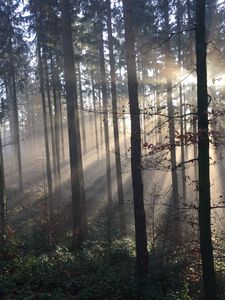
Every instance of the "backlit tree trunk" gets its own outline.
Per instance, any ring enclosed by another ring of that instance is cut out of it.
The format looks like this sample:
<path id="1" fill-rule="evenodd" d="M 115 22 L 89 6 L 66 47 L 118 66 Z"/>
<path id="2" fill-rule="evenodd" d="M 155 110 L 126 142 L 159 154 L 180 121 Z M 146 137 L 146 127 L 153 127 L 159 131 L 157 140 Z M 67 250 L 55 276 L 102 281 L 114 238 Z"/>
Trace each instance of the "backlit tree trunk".
<path id="1" fill-rule="evenodd" d="M 83 171 L 81 151 L 80 132 L 79 126 L 78 111 L 77 95 L 76 82 L 74 61 L 74 57 L 71 22 L 70 5 L 70 0 L 61 0 L 63 31 L 63 47 L 64 69 L 65 86 L 67 107 L 68 129 L 69 145 L 71 180 L 72 202 L 73 231 L 73 249 L 80 247 L 86 234 L 86 224 L 85 201 L 85 194 L 83 180 Z"/>
<path id="2" fill-rule="evenodd" d="M 97 118 L 96 105 L 96 96 L 94 83 L 94 79 L 93 70 L 91 70 L 91 84 L 92 92 L 92 96 L 94 111 L 94 119 L 95 135 L 95 140 L 96 146 L 97 158 L 99 161 L 99 147 L 98 130 Z"/>
<path id="3" fill-rule="evenodd" d="M 131 122 L 131 160 L 132 178 L 133 198 L 134 206 L 135 228 L 136 256 L 136 262 L 137 274 L 140 276 L 145 276 L 148 272 L 148 259 L 147 242 L 146 225 L 144 204 L 143 185 L 141 167 L 141 141 L 140 118 L 140 112 L 138 100 L 138 87 L 136 69 L 134 34 L 133 23 L 132 6 L 129 0 L 123 0 L 123 5 L 125 28 L 125 41 L 126 55 L 128 79 L 128 85 L 129 99 Z"/>
<path id="4" fill-rule="evenodd" d="M 1 127 L 0 128 L 0 246 L 4 243 L 5 235 L 5 211 L 6 213 L 5 204 L 5 188 L 4 171 L 4 166 L 2 150 L 2 146 L 1 131 Z M 1 123 L 0 125 L 1 126 Z"/>
<path id="5" fill-rule="evenodd" d="M 170 26 L 169 21 L 169 4 L 168 0 L 165 3 L 164 9 L 166 33 L 165 37 L 167 40 L 165 50 L 165 67 L 167 74 L 166 76 L 167 80 L 167 104 L 168 108 L 169 126 L 169 132 L 170 150 L 171 162 L 172 184 L 172 192 L 173 190 L 172 199 L 174 208 L 173 217 L 174 230 L 173 234 L 175 243 L 179 242 L 181 237 L 180 226 L 179 198 L 178 187 L 178 180 L 176 164 L 176 156 L 175 133 L 174 109 L 172 95 L 172 81 L 168 75 L 170 71 L 172 64 L 170 45 L 169 36 L 169 30 Z"/>
<path id="6" fill-rule="evenodd" d="M 43 117 L 44 135 L 45 141 L 45 145 L 46 165 L 46 171 L 48 186 L 48 208 L 49 216 L 52 217 L 53 213 L 53 194 L 52 177 L 51 166 L 50 157 L 49 142 L 48 131 L 47 118 L 46 101 L 44 89 L 44 82 L 43 69 L 41 53 L 39 38 L 38 36 L 37 39 L 37 43 L 38 63 L 39 69 L 40 87 L 42 103 Z"/>
<path id="7" fill-rule="evenodd" d="M 57 171 L 56 190 L 58 203 L 61 197 L 61 176 L 60 157 L 60 108 L 59 103 L 60 99 L 59 94 L 59 89 L 58 87 L 59 85 L 56 74 L 57 73 L 56 68 L 55 61 L 53 57 L 51 52 L 51 64 L 52 84 L 53 97 L 54 105 L 54 125 L 55 145 L 56 165 Z"/>
<path id="8" fill-rule="evenodd" d="M 117 188 L 118 198 L 120 209 L 120 222 L 121 230 L 124 234 L 125 232 L 125 217 L 124 206 L 123 187 L 122 178 L 121 157 L 120 148 L 119 129 L 118 122 L 117 99 L 116 80 L 115 65 L 115 61 L 113 47 L 112 23 L 111 18 L 111 1 L 107 0 L 107 20 L 108 38 L 108 42 L 110 61 L 110 66 L 111 88 L 112 103 L 113 113 L 113 125 L 114 133 L 115 155 L 116 168 L 117 184 Z"/>
<path id="9" fill-rule="evenodd" d="M 180 133 L 182 137 L 181 142 L 181 162 L 184 162 L 185 160 L 184 141 L 184 129 L 183 118 L 184 117 L 180 117 Z M 185 166 L 183 163 L 182 168 L 182 186 L 183 202 L 186 203 L 186 179 L 185 170 Z M 181 11 L 181 4 L 180 0 L 178 0 L 177 7 L 177 24 L 178 32 L 182 31 L 181 30 L 181 22 L 183 15 Z M 182 61 L 181 42 L 181 34 L 179 34 L 178 37 L 178 58 L 180 70 L 182 67 Z M 180 116 L 182 116 L 184 111 L 183 106 L 183 94 L 182 83 L 180 83 L 179 88 L 180 108 Z"/>
<path id="10" fill-rule="evenodd" d="M 55 134 L 55 132 L 53 118 L 52 104 L 50 90 L 49 74 L 48 69 L 47 57 L 46 50 L 45 41 L 42 41 L 43 45 L 42 50 L 43 48 L 43 56 L 45 75 L 46 89 L 47 95 L 47 99 L 49 115 L 50 126 L 50 130 L 52 155 L 53 177 L 55 181 L 54 181 L 56 188 L 58 185 L 57 167 L 56 154 Z M 42 30 L 42 25 L 41 28 Z"/>
<path id="11" fill-rule="evenodd" d="M 19 124 L 18 111 L 17 97 L 16 84 L 16 80 L 14 62 L 14 58 L 12 41 L 13 35 L 13 30 L 10 18 L 11 14 L 10 7 L 10 5 L 8 11 L 9 33 L 10 33 L 9 40 L 9 45 L 8 50 L 9 48 L 10 64 L 10 69 L 9 73 L 10 81 L 9 79 L 10 84 L 10 88 L 12 93 L 12 109 L 13 125 L 13 129 L 14 137 L 13 135 L 15 146 L 15 150 L 17 161 L 18 181 L 18 185 L 21 192 L 23 189 L 22 167 L 21 157 L 20 136 Z"/>
<path id="12" fill-rule="evenodd" d="M 210 201 L 210 181 L 209 158 L 209 147 L 208 124 L 208 104 L 207 81 L 206 50 L 206 42 L 205 38 L 206 34 L 205 23 L 205 17 L 206 5 L 205 0 L 196 0 L 196 47 L 197 81 L 197 90 L 198 112 L 198 155 L 199 187 L 199 218 L 200 240 L 200 248 L 202 260 L 203 278 L 204 299 L 208 300 L 212 300 L 216 299 L 216 288 L 214 266 L 212 240 L 211 236 Z"/>
<path id="13" fill-rule="evenodd" d="M 102 100 L 104 115 L 104 131 L 105 143 L 106 163 L 106 167 L 107 183 L 108 203 L 110 206 L 112 203 L 112 197 L 111 176 L 111 170 L 110 157 L 109 136 L 108 115 L 107 99 L 106 80 L 105 62 L 104 53 L 104 47 L 103 36 L 101 20 L 99 22 L 99 50 L 100 62 L 100 66 L 102 93 Z"/>
<path id="14" fill-rule="evenodd" d="M 83 153 L 86 154 L 87 152 L 86 132 L 85 123 L 84 105 L 83 97 L 82 84 L 81 76 L 80 63 L 78 63 L 78 73 L 79 89 L 80 107 L 81 113 L 80 111 L 81 121 L 81 129 L 82 137 Z"/>

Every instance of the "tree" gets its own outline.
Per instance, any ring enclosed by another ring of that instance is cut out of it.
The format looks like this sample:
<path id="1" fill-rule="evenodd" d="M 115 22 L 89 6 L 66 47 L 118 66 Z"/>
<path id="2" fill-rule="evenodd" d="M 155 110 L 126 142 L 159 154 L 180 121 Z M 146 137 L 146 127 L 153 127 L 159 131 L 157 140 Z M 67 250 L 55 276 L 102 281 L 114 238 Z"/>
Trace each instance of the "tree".
<path id="1" fill-rule="evenodd" d="M 54 114 L 55 144 L 55 150 L 57 169 L 56 184 L 56 188 L 58 196 L 58 199 L 60 199 L 62 195 L 61 190 L 61 176 L 60 155 L 60 122 L 61 124 L 62 120 L 60 117 L 60 111 L 61 109 L 60 104 L 61 100 L 60 93 L 60 86 L 61 86 L 58 74 L 58 67 L 56 64 L 56 60 L 53 59 L 52 52 L 51 53 L 51 58 L 50 56 L 51 62 L 51 67 L 52 83 L 52 87 L 54 106 Z M 63 148 L 63 143 L 62 145 L 62 150 Z"/>
<path id="2" fill-rule="evenodd" d="M 114 140 L 115 148 L 115 156 L 116 168 L 117 184 L 117 188 L 118 200 L 120 208 L 120 224 L 122 233 L 125 233 L 126 229 L 125 228 L 125 218 L 124 205 L 123 188 L 122 175 L 121 160 L 120 145 L 119 132 L 118 119 L 117 96 L 116 81 L 115 62 L 113 46 L 112 22 L 111 17 L 111 1 L 107 0 L 106 4 L 107 6 L 107 21 L 108 39 L 108 43 L 110 63 L 110 68 L 111 90 L 112 101 L 113 119 Z"/>
<path id="3" fill-rule="evenodd" d="M 41 40 L 42 49 L 43 55 L 43 63 L 45 76 L 46 90 L 48 107 L 49 115 L 50 127 L 50 131 L 52 150 L 52 158 L 53 174 L 55 181 L 55 186 L 57 186 L 58 188 L 59 181 L 57 169 L 57 162 L 56 151 L 55 134 L 53 118 L 53 113 L 52 109 L 51 96 L 50 89 L 49 76 L 47 59 L 46 46 L 46 42 L 43 38 L 43 24 L 41 19 L 40 23 L 41 27 L 40 26 L 41 34 L 39 37 Z"/>
<path id="4" fill-rule="evenodd" d="M 196 53 L 197 75 L 197 90 L 198 112 L 198 160 L 199 182 L 199 218 L 200 240 L 200 248 L 202 260 L 203 278 L 203 282 L 204 298 L 207 300 L 212 300 L 216 299 L 216 287 L 213 256 L 213 250 L 211 234 L 211 223 L 210 214 L 211 210 L 210 197 L 210 181 L 209 158 L 209 147 L 208 124 L 208 104 L 209 102 L 207 88 L 207 77 L 206 54 L 206 39 L 205 18 L 206 4 L 205 0 L 196 0 Z"/>
<path id="5" fill-rule="evenodd" d="M 44 132 L 45 144 L 46 164 L 47 179 L 48 185 L 48 200 L 49 214 L 50 218 L 52 217 L 54 212 L 53 203 L 54 202 L 53 195 L 52 175 L 51 170 L 50 152 L 49 147 L 48 127 L 47 122 L 47 117 L 46 100 L 44 88 L 44 77 L 42 60 L 41 53 L 39 37 L 37 35 L 37 47 L 38 59 L 39 71 L 40 87 L 42 103 L 43 114 Z"/>
<path id="6" fill-rule="evenodd" d="M 184 114 L 183 111 L 184 111 L 183 106 L 183 95 L 182 82 L 179 86 L 180 109 L 180 133 L 182 137 L 181 144 L 181 161 L 183 162 L 185 161 L 185 157 L 184 140 L 184 124 L 182 115 Z M 180 0 L 178 0 L 177 5 L 177 12 L 176 16 L 177 22 L 177 31 L 180 32 L 181 30 L 183 14 L 183 9 Z M 186 198 L 187 200 L 186 194 L 185 167 L 183 163 L 182 168 L 182 186 L 183 202 L 186 203 Z M 182 58 L 181 43 L 182 35 L 178 33 L 178 62 L 179 60 L 180 70 L 182 67 Z"/>
<path id="7" fill-rule="evenodd" d="M 69 146 L 70 162 L 71 180 L 72 202 L 73 231 L 73 249 L 80 247 L 82 243 L 86 233 L 85 195 L 83 179 L 83 171 L 81 151 L 80 132 L 79 126 L 76 81 L 72 35 L 71 21 L 70 2 L 69 0 L 61 0 L 63 35 L 63 48 L 64 70 L 65 87 L 67 107 L 68 128 Z"/>
<path id="8" fill-rule="evenodd" d="M 136 255 L 136 262 L 137 274 L 140 276 L 145 276 L 148 272 L 148 259 L 147 242 L 146 225 L 144 204 L 143 185 L 141 169 L 141 144 L 140 121 L 140 112 L 138 100 L 138 87 L 136 71 L 135 46 L 134 41 L 134 34 L 132 10 L 132 3 L 128 0 L 123 0 L 124 19 L 125 31 L 125 37 L 126 59 L 127 63 L 128 85 L 129 99 L 131 122 L 131 161 L 132 177 L 133 199 L 134 207 L 135 229 Z"/>
<path id="9" fill-rule="evenodd" d="M 87 152 L 87 148 L 86 133 L 85 122 L 84 105 L 83 94 L 82 85 L 81 70 L 81 66 L 79 62 L 77 66 L 78 72 L 78 81 L 79 91 L 80 105 L 81 115 L 80 113 L 81 119 L 81 129 L 82 135 L 83 149 L 83 153 L 86 154 Z"/>
<path id="10" fill-rule="evenodd" d="M 99 146 L 98 129 L 97 121 L 96 106 L 96 95 L 95 90 L 94 77 L 93 70 L 91 70 L 90 73 L 91 81 L 92 97 L 93 106 L 95 114 L 94 117 L 95 136 L 96 150 L 97 156 L 98 161 L 99 159 Z"/>
<path id="11" fill-rule="evenodd" d="M 13 5 L 11 1 L 5 1 L 5 3 L 1 1 L 1 12 L 4 25 L 4 29 L 6 33 L 5 37 L 3 42 L 4 46 L 2 50 L 2 57 L 4 57 L 3 65 L 5 65 L 4 79 L 8 103 L 8 107 L 10 128 L 11 139 L 14 144 L 16 161 L 17 165 L 18 181 L 18 186 L 20 191 L 24 190 L 23 189 L 22 166 L 21 156 L 20 137 L 20 131 L 18 111 L 18 104 L 16 74 L 16 65 L 15 60 L 17 52 L 20 47 L 21 39 L 21 35 L 14 32 L 14 27 L 15 27 L 13 22 L 15 18 L 13 14 L 13 9 L 16 10 L 18 4 Z M 14 45 L 16 40 L 17 44 Z"/>
<path id="12" fill-rule="evenodd" d="M 123 187 L 122 183 L 121 164 L 120 152 L 119 137 L 118 117 L 117 112 L 118 114 L 117 107 L 117 95 L 116 84 L 115 65 L 115 61 L 113 47 L 112 23 L 111 18 L 111 1 L 107 0 L 107 22 L 108 38 L 108 42 L 110 61 L 110 66 L 111 88 L 112 101 L 113 113 L 113 127 L 114 131 L 115 151 L 116 170 L 117 176 L 117 181 L 118 199 L 120 204 L 123 203 Z"/>
<path id="13" fill-rule="evenodd" d="M 6 212 L 5 205 L 5 187 L 4 170 L 4 166 L 2 149 L 2 145 L 1 130 L 1 114 L 0 117 L 0 244 L 1 246 L 4 242 L 5 236 L 5 210 Z"/>
<path id="14" fill-rule="evenodd" d="M 48 187 L 48 203 L 47 201 L 48 209 L 48 213 L 50 218 L 52 218 L 54 213 L 53 185 L 52 178 L 51 164 L 50 149 L 49 142 L 48 121 L 46 102 L 45 87 L 44 74 L 43 59 L 41 49 L 42 44 L 43 40 L 42 38 L 43 32 L 43 17 L 41 7 L 39 2 L 31 0 L 30 5 L 31 10 L 34 15 L 34 21 L 35 29 L 37 36 L 37 43 L 36 47 L 38 60 L 38 68 L 40 87 L 41 98 L 42 104 L 43 118 L 44 140 L 45 144 L 46 166 L 46 171 Z"/>
<path id="15" fill-rule="evenodd" d="M 172 195 L 173 199 L 172 199 L 174 207 L 174 228 L 175 242 L 179 241 L 181 233 L 180 234 L 179 207 L 179 200 L 178 185 L 178 181 L 176 163 L 176 156 L 175 133 L 174 109 L 172 98 L 172 81 L 168 75 L 170 70 L 172 66 L 172 60 L 170 46 L 169 32 L 170 28 L 169 19 L 169 4 L 168 0 L 166 0 L 164 7 L 165 29 L 165 38 L 166 42 L 165 53 L 165 68 L 167 73 L 166 77 L 167 83 L 167 105 L 169 121 L 169 132 L 170 150 L 171 162 L 172 184 L 173 193 Z"/>
<path id="16" fill-rule="evenodd" d="M 112 200 L 111 173 L 110 154 L 109 139 L 109 132 L 107 104 L 107 96 L 106 79 L 105 60 L 104 55 L 104 51 L 103 30 L 103 26 L 101 18 L 102 17 L 99 13 L 98 19 L 99 18 L 98 22 L 99 36 L 99 50 L 100 70 L 101 81 L 102 91 L 102 99 L 104 115 L 104 132 L 105 142 L 106 162 L 107 186 L 108 198 L 108 202 L 110 206 L 112 204 Z"/>

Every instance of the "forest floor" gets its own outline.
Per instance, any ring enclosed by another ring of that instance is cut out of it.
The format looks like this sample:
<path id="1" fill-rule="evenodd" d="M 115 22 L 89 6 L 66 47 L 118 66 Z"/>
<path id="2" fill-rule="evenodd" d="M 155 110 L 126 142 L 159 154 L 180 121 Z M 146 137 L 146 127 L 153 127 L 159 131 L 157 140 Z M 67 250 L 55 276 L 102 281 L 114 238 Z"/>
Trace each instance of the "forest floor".
<path id="1" fill-rule="evenodd" d="M 68 153 L 62 166 L 62 198 L 54 197 L 58 207 L 57 218 L 50 223 L 46 215 L 47 190 L 46 181 L 44 153 L 44 149 L 26 142 L 22 142 L 24 194 L 19 195 L 16 186 L 16 173 L 13 168 L 13 150 L 11 145 L 4 147 L 7 195 L 8 225 L 8 238 L 5 249 L 0 252 L 0 299 L 56 299 L 78 299 L 101 300 L 112 299 L 139 300 L 143 299 L 150 300 L 200 300 L 202 294 L 200 261 L 197 226 L 197 211 L 190 206 L 197 204 L 196 183 L 192 180 L 194 171 L 193 164 L 186 169 L 188 193 L 188 207 L 183 207 L 181 218 L 184 235 L 188 232 L 185 240 L 175 248 L 171 240 L 171 177 L 170 172 L 155 170 L 151 166 L 143 171 L 145 194 L 146 215 L 149 244 L 150 263 L 149 268 L 150 274 L 147 278 L 140 280 L 135 276 L 134 230 L 130 162 L 129 158 L 123 157 L 122 162 L 127 234 L 125 239 L 119 232 L 119 215 L 116 203 L 116 178 L 114 156 L 113 150 L 111 156 L 112 186 L 115 204 L 113 212 L 109 215 L 107 209 L 107 200 L 104 152 L 101 148 L 98 160 L 93 141 L 91 141 L 87 153 L 84 157 L 84 174 L 86 193 L 89 236 L 82 250 L 77 252 L 70 252 L 71 240 L 71 204 Z M 214 208 L 213 213 L 213 225 L 218 288 L 220 295 L 218 299 L 225 300 L 225 278 L 224 247 L 221 247 L 221 237 L 224 233 L 224 209 Z M 225 175 L 225 170 L 222 153 L 218 156 L 212 151 L 211 182 L 212 195 L 214 206 L 218 205 L 225 197 L 223 179 Z M 189 151 L 186 156 L 191 159 L 194 151 Z M 213 160 L 220 160 L 220 164 L 213 165 Z M 180 170 L 178 170 L 179 182 L 181 186 Z M 110 240 L 108 235 L 110 225 Z"/>
<path id="2" fill-rule="evenodd" d="M 33 205 L 32 215 L 27 209 L 20 210 L 16 209 L 11 218 L 11 224 L 8 228 L 8 237 L 5 247 L 0 253 L 1 270 L 0 275 L 0 299 L 63 299 L 88 299 L 92 300 L 96 299 L 135 299 L 176 300 L 201 299 L 196 295 L 200 294 L 199 276 L 197 270 L 190 268 L 190 261 L 182 249 L 166 252 L 164 257 L 157 254 L 157 247 L 153 250 L 150 245 L 150 275 L 144 279 L 137 278 L 135 274 L 135 246 L 132 239 L 122 237 L 118 230 L 119 217 L 117 205 L 110 214 L 110 241 L 108 234 L 109 216 L 106 208 L 100 210 L 96 217 L 92 219 L 89 225 L 89 237 L 81 250 L 76 252 L 69 251 L 71 240 L 65 219 L 69 222 L 69 208 L 61 213 L 64 218 L 62 226 L 60 215 L 55 223 L 46 222 L 39 219 L 41 199 L 37 199 L 36 210 Z M 194 290 L 195 298 L 190 296 Z"/>
<path id="3" fill-rule="evenodd" d="M 161 242 L 159 237 L 154 245 L 149 242 L 149 249 L 150 261 L 149 266 L 150 274 L 145 279 L 136 277 L 135 270 L 135 245 L 133 241 L 131 229 L 127 237 L 123 237 L 119 231 L 119 213 L 117 204 L 115 203 L 112 211 L 108 211 L 106 206 L 99 209 L 95 216 L 89 219 L 89 235 L 81 250 L 75 252 L 70 251 L 71 239 L 71 226 L 70 205 L 65 205 L 60 211 L 54 221 L 50 222 L 45 218 L 45 194 L 30 192 L 21 197 L 15 206 L 9 210 L 8 238 L 4 249 L 0 250 L 0 299 L 14 300 L 37 299 L 46 299 L 61 300 L 65 299 L 94 300 L 123 300 L 191 300 L 200 300 L 202 295 L 200 272 L 200 258 L 198 250 L 191 244 L 183 244 L 175 247 L 167 241 Z M 225 267 L 223 263 L 217 263 L 217 271 L 219 300 L 225 300 Z M 164 237 L 169 233 L 164 232 Z M 131 228 L 132 224 L 126 228 Z"/>

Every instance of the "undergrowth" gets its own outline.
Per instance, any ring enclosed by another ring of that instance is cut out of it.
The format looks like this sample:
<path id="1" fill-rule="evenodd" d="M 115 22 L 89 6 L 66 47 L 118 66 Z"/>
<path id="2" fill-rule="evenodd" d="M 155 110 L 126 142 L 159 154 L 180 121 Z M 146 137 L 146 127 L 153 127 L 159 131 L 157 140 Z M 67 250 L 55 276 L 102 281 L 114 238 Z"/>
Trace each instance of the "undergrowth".
<path id="1" fill-rule="evenodd" d="M 81 251 L 72 254 L 65 246 L 57 246 L 55 250 L 38 256 L 29 254 L 25 256 L 14 253 L 14 257 L 8 255 L 8 260 L 1 258 L 1 263 L 0 286 L 1 296 L 7 299 L 19 299 L 23 300 L 27 299 L 92 299 L 90 300 L 99 299 L 146 299 L 165 300 L 176 299 L 187 300 L 191 299 L 188 295 L 188 286 L 177 273 L 171 274 L 171 267 L 162 276 L 157 278 L 148 277 L 144 280 L 135 278 L 135 266 L 134 247 L 133 242 L 127 239 L 116 240 L 111 244 L 110 253 L 107 249 L 108 245 L 88 241 Z"/>
<path id="2" fill-rule="evenodd" d="M 98 215 L 89 222 L 89 237 L 80 251 L 72 252 L 69 248 L 71 240 L 66 229 L 63 236 L 61 232 L 49 240 L 52 225 L 48 229 L 48 224 L 35 222 L 20 213 L 14 220 L 18 224 L 22 224 L 21 219 L 24 223 L 20 230 L 13 231 L 13 227 L 8 227 L 7 238 L 4 248 L 0 248 L 0 299 L 11 300 L 39 300 L 45 299 L 62 300 L 66 299 L 85 300 L 193 300 L 201 299 L 201 289 L 199 272 L 192 267 L 192 263 L 185 253 L 183 249 L 178 249 L 164 253 L 164 257 L 159 256 L 161 252 L 160 245 L 153 249 L 149 244 L 149 254 L 150 258 L 149 269 L 149 276 L 143 279 L 137 278 L 135 271 L 135 245 L 132 239 L 122 237 L 118 229 L 119 220 L 116 207 L 109 213 L 107 209 L 100 211 Z M 220 271 L 220 277 L 224 278 L 223 270 L 221 266 Z M 225 296 L 221 295 L 220 300 L 224 300 Z"/>

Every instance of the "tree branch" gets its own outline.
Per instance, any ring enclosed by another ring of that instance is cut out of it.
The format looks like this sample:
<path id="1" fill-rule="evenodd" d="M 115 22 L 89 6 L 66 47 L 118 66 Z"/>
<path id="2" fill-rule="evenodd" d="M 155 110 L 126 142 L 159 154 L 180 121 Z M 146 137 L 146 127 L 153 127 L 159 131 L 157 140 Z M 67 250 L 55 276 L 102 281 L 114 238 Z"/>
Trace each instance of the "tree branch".
<path id="1" fill-rule="evenodd" d="M 173 32 L 170 34 L 169 34 L 168 38 L 167 38 L 164 40 L 163 41 L 160 45 L 157 46 L 147 50 L 141 53 L 137 54 L 137 57 L 140 56 L 144 55 L 154 50 L 156 50 L 160 48 L 175 35 L 178 35 L 185 32 L 195 31 L 196 27 L 194 25 L 194 27 L 186 29 L 181 30 L 177 32 Z"/>
<path id="2" fill-rule="evenodd" d="M 180 167 L 185 164 L 190 163 L 194 163 L 192 162 L 198 161 L 198 158 L 195 158 L 185 161 L 182 162 L 177 165 L 173 170 L 174 170 Z"/>

